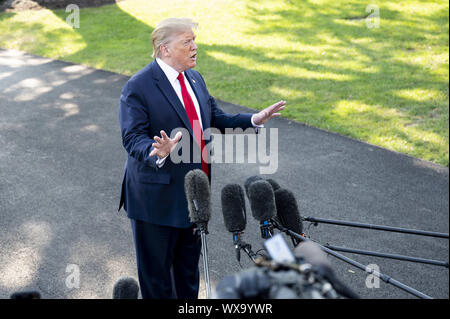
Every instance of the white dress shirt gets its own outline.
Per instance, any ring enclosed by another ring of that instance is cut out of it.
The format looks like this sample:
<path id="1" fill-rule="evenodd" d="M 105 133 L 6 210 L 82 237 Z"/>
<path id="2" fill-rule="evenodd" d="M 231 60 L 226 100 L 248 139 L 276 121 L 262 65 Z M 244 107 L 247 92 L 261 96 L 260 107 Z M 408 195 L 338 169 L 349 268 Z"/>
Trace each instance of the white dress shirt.
<path id="1" fill-rule="evenodd" d="M 174 69 L 159 58 L 156 58 L 157 63 L 161 68 L 172 86 L 176 93 L 180 101 L 185 108 L 181 90 L 181 85 L 178 79 L 179 72 Z M 189 82 L 186 78 L 184 72 L 182 72 L 185 81 L 184 81 L 188 92 L 194 104 L 200 124 L 203 130 L 202 122 L 199 104 L 195 94 L 191 87 Z"/>

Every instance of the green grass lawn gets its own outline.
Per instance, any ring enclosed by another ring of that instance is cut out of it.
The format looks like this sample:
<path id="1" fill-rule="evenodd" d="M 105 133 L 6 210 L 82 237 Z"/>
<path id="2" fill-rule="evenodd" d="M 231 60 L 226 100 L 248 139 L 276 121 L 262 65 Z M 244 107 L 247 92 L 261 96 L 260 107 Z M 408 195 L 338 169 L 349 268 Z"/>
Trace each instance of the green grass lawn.
<path id="1" fill-rule="evenodd" d="M 379 28 L 368 28 L 365 20 L 367 0 L 336 1 L 308 0 L 192 0 L 127 0 L 114 5 L 97 8 L 81 9 L 80 29 L 72 29 L 66 22 L 67 13 L 63 10 L 45 10 L 0 14 L 0 47 L 17 49 L 48 57 L 60 59 L 130 75 L 142 68 L 151 60 L 150 34 L 158 21 L 170 16 L 188 16 L 199 22 L 197 42 L 199 49 L 197 69 L 204 75 L 210 91 L 216 98 L 258 109 L 283 99 L 289 102 L 282 116 L 447 166 L 449 162 L 449 17 L 447 1 L 376 1 L 380 13 Z"/>

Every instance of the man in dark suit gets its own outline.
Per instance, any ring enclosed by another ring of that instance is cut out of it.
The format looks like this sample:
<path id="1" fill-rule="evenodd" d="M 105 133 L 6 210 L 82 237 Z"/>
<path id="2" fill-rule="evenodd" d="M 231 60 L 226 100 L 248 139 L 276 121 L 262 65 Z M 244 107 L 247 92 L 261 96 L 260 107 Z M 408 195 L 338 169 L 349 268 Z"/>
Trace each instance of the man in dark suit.
<path id="1" fill-rule="evenodd" d="M 120 98 L 119 117 L 123 143 L 128 155 L 124 171 L 121 199 L 119 209 L 123 206 L 131 222 L 135 244 L 139 281 L 143 298 L 173 298 L 192 299 L 198 297 L 199 275 L 198 265 L 201 246 L 199 236 L 193 233 L 193 224 L 189 221 L 187 205 L 184 189 L 184 177 L 192 169 L 202 169 L 211 179 L 211 166 L 203 156 L 201 162 L 192 160 L 188 162 L 174 163 L 169 156 L 181 138 L 188 139 L 191 150 L 195 147 L 203 149 L 205 145 L 202 132 L 212 126 L 223 132 L 227 128 L 238 128 L 261 127 L 269 118 L 280 115 L 279 111 L 284 108 L 285 102 L 281 101 L 256 114 L 228 114 L 219 109 L 214 98 L 210 96 L 201 74 L 191 69 L 196 66 L 197 50 L 193 29 L 198 25 L 191 20 L 170 18 L 158 24 L 152 34 L 154 60 L 130 79 L 125 85 Z M 177 128 L 184 128 L 189 134 L 179 132 L 173 136 L 169 136 Z"/>

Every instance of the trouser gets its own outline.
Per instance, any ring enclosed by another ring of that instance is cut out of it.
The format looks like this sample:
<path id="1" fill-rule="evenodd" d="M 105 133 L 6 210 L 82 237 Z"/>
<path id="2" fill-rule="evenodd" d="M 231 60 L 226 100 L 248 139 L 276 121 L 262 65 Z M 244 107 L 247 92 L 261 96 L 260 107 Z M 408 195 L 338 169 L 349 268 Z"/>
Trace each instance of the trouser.
<path id="1" fill-rule="evenodd" d="M 199 270 L 198 266 L 201 247 L 201 241 L 200 236 L 194 233 L 194 227 L 184 229 L 158 225 L 138 220 L 130 219 L 133 232 L 136 254 L 139 281 L 142 297 L 144 299 L 197 299 L 199 287 Z"/>

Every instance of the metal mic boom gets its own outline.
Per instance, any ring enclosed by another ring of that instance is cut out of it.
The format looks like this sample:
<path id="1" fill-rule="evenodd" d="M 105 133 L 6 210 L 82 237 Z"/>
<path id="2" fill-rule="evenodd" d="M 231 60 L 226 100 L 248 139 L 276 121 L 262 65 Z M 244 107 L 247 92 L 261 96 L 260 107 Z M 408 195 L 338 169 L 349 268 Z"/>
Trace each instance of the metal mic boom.
<path id="1" fill-rule="evenodd" d="M 355 222 L 334 220 L 328 219 L 324 219 L 312 217 L 305 217 L 301 220 L 314 223 L 316 227 L 318 223 L 333 224 L 333 225 L 346 226 L 352 227 L 386 231 L 404 233 L 425 236 L 441 238 L 449 238 L 449 233 L 443 233 L 413 229 L 409 229 L 397 227 L 378 225 L 361 223 Z"/>
<path id="2" fill-rule="evenodd" d="M 400 282 L 388 276 L 366 266 L 332 250 L 323 246 L 319 244 L 319 247 L 324 251 L 331 255 L 364 271 L 372 274 L 379 278 L 383 281 L 403 290 L 417 297 L 424 299 L 431 299 L 433 298 L 423 293 Z M 275 221 L 273 221 L 276 228 L 290 236 L 294 236 L 303 242 L 308 241 L 310 240 L 286 228 Z"/>

